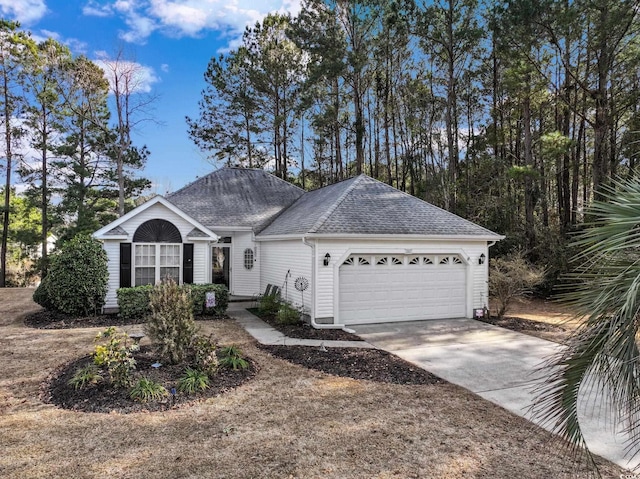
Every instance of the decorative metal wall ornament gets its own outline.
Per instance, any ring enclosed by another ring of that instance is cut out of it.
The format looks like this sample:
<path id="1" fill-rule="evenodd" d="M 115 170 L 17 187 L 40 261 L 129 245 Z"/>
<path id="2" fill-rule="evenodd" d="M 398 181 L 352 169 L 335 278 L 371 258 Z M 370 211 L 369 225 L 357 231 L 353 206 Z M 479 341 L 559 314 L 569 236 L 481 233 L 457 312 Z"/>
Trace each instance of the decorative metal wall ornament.
<path id="1" fill-rule="evenodd" d="M 304 291 L 308 289 L 309 285 L 309 280 L 304 277 L 297 277 L 294 283 L 295 289 L 301 292 L 302 306 L 302 314 L 304 314 Z"/>
<path id="2" fill-rule="evenodd" d="M 309 281 L 306 278 L 302 277 L 298 277 L 295 281 L 294 285 L 295 285 L 296 290 L 302 292 L 308 289 L 309 285 Z"/>

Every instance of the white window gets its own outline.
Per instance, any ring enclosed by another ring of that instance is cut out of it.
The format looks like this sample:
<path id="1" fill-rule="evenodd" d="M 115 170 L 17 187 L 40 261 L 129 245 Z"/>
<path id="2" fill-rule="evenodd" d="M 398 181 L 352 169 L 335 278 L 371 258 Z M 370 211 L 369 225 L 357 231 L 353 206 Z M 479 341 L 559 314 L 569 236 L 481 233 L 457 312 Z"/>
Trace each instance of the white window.
<path id="1" fill-rule="evenodd" d="M 135 244 L 135 257 L 134 264 L 135 286 L 151 284 L 155 284 L 164 279 L 169 278 L 173 279 L 176 283 L 180 283 L 181 249 L 181 245 L 177 244 Z"/>
<path id="2" fill-rule="evenodd" d="M 244 266 L 247 270 L 251 270 L 253 268 L 254 264 L 254 253 L 253 249 L 249 248 L 248 248 L 244 250 Z"/>

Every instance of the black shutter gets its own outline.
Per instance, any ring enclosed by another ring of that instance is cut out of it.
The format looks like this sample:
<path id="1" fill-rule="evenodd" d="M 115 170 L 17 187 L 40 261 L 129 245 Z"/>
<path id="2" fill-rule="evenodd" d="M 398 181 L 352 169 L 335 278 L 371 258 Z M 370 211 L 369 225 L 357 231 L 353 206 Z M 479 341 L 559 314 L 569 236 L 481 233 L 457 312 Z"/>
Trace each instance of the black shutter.
<path id="1" fill-rule="evenodd" d="M 185 243 L 183 246 L 183 284 L 189 284 L 193 283 L 193 244 Z"/>
<path id="2" fill-rule="evenodd" d="M 131 259 L 132 243 L 120 243 L 120 288 L 131 287 Z"/>

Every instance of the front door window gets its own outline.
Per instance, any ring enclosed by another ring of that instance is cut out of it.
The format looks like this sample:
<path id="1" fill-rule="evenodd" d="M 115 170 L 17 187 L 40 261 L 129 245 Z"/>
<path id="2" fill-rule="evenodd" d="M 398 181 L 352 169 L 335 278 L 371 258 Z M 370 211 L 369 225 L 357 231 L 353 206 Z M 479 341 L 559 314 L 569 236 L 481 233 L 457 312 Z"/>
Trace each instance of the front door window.
<path id="1" fill-rule="evenodd" d="M 230 259 L 230 247 L 212 247 L 212 283 L 223 284 L 229 287 Z"/>

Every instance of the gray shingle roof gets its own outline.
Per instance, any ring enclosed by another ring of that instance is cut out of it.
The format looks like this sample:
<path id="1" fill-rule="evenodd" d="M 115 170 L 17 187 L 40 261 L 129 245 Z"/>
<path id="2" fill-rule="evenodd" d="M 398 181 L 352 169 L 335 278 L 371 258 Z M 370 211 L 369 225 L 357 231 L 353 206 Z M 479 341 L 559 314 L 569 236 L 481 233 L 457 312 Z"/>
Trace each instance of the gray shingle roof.
<path id="1" fill-rule="evenodd" d="M 167 196 L 167 200 L 208 228 L 223 227 L 251 227 L 258 231 L 269 223 L 286 208 L 304 194 L 303 190 L 260 169 L 222 168 L 194 181 L 181 189 Z"/>
<path id="2" fill-rule="evenodd" d="M 315 233 L 320 234 L 402 234 L 468 236 L 493 236 L 499 239 L 499 235 L 462 218 L 365 175 L 360 176 L 307 193 L 278 217 L 260 233 L 260 236 Z"/>

